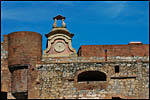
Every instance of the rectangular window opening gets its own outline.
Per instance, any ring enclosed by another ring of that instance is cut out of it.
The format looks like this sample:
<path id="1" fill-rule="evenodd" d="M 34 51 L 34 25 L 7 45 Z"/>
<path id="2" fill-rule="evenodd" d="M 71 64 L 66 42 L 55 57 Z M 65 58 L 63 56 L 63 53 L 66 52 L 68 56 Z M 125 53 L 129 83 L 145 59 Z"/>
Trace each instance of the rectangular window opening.
<path id="1" fill-rule="evenodd" d="M 74 81 L 74 79 L 68 79 L 68 81 Z"/>
<path id="2" fill-rule="evenodd" d="M 119 73 L 120 69 L 119 70 L 119 66 L 115 66 L 115 73 Z"/>

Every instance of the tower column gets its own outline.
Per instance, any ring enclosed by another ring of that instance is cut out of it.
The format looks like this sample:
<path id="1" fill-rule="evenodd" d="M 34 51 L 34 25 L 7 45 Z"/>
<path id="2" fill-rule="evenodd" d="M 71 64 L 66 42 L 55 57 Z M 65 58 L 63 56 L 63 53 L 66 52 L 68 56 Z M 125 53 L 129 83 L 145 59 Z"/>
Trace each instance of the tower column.
<path id="1" fill-rule="evenodd" d="M 64 22 L 64 19 L 62 19 L 62 27 L 64 27 L 65 29 L 66 25 Z"/>
<path id="2" fill-rule="evenodd" d="M 55 23 L 54 21 L 53 28 L 55 28 L 57 24 L 57 19 L 54 19 Z"/>

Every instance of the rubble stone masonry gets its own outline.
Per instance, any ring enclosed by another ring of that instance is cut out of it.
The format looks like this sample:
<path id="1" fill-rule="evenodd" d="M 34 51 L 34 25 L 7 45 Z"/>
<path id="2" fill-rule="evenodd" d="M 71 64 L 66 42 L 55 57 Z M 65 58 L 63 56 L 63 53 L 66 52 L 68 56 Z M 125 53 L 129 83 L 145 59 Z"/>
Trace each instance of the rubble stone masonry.
<path id="1" fill-rule="evenodd" d="M 36 66 L 36 70 L 38 71 L 37 83 L 34 88 L 36 89 L 34 90 L 39 92 L 38 93 L 39 98 L 46 99 L 51 98 L 55 99 L 56 98 L 60 99 L 63 98 L 69 99 L 92 98 L 103 99 L 107 98 L 110 99 L 113 97 L 117 97 L 129 99 L 136 98 L 142 98 L 144 99 L 149 98 L 149 57 L 113 57 L 114 61 L 110 61 L 106 62 L 103 61 L 103 58 L 97 57 L 90 58 L 78 57 L 76 58 L 66 58 L 66 60 L 61 59 L 47 58 L 43 58 L 41 64 L 37 64 Z M 78 75 L 83 72 L 87 72 L 85 71 L 97 71 L 105 73 L 107 77 L 106 81 L 89 81 L 78 82 Z M 115 66 L 119 66 L 120 70 L 119 73 L 115 73 Z M 91 60 L 87 62 L 86 58 L 87 59 Z M 139 61 L 137 63 L 137 60 L 141 60 Z M 121 59 L 123 60 L 118 60 Z M 53 63 L 50 62 L 52 61 Z"/>

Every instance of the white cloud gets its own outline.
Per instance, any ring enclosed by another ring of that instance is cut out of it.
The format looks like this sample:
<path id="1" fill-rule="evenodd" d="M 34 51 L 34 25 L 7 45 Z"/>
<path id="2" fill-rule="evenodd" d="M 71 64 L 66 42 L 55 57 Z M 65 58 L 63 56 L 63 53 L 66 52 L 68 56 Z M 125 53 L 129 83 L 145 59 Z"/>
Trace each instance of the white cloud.
<path id="1" fill-rule="evenodd" d="M 125 8 L 126 6 L 127 8 L 127 4 L 125 3 L 119 3 L 116 5 L 112 5 L 108 10 L 109 14 L 110 12 L 110 17 L 114 18 L 118 17 L 121 13 L 121 11 L 122 13 Z"/>
<path id="2" fill-rule="evenodd" d="M 90 11 L 94 13 L 92 14 L 98 14 L 96 15 L 102 16 L 106 18 L 115 18 L 119 16 L 125 9 L 127 6 L 127 2 L 125 1 L 104 1 L 91 5 L 89 6 L 91 7 L 86 8 Z"/>

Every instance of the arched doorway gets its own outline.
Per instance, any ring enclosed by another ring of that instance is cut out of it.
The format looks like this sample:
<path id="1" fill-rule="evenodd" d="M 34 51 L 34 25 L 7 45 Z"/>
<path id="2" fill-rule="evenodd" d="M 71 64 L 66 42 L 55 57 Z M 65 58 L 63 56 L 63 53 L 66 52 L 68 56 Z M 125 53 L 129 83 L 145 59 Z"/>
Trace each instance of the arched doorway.
<path id="1" fill-rule="evenodd" d="M 83 72 L 78 75 L 78 79 L 77 80 L 78 82 L 87 81 L 106 81 L 107 77 L 105 73 L 98 71 L 86 71 L 84 72 Z"/>

